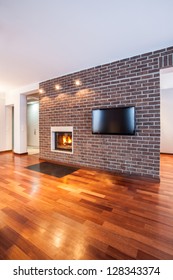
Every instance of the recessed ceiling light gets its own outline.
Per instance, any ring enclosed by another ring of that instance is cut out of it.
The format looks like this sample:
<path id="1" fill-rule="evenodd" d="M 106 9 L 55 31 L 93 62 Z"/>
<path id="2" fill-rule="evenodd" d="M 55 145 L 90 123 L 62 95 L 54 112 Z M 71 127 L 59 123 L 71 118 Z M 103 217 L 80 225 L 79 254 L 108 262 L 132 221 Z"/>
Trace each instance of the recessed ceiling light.
<path id="1" fill-rule="evenodd" d="M 60 84 L 56 84 L 55 87 L 56 90 L 60 90 L 62 88 Z"/>
<path id="2" fill-rule="evenodd" d="M 41 94 L 45 93 L 44 89 L 40 88 L 42 89 L 39 89 L 39 93 Z"/>
<path id="3" fill-rule="evenodd" d="M 80 80 L 79 79 L 75 81 L 75 85 L 78 86 L 80 86 L 82 84 Z"/>

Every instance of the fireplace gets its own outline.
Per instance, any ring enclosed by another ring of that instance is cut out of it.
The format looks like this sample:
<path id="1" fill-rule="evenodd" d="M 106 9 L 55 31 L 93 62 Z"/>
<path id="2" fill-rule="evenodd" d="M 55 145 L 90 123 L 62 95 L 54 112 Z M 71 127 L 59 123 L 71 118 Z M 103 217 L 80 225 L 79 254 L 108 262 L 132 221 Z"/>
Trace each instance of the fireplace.
<path id="1" fill-rule="evenodd" d="M 72 132 L 55 132 L 55 150 L 59 150 L 63 151 L 63 150 L 72 152 Z"/>
<path id="2" fill-rule="evenodd" d="M 69 127 L 64 126 L 60 127 L 51 127 L 51 151 L 56 152 L 69 153 L 73 153 L 73 127 Z"/>

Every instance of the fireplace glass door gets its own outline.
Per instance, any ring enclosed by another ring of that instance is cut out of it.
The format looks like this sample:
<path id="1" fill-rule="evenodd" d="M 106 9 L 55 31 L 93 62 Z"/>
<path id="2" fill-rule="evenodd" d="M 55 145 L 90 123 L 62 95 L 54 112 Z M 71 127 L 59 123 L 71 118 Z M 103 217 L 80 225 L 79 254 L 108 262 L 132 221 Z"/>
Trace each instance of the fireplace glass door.
<path id="1" fill-rule="evenodd" d="M 72 132 L 56 132 L 55 135 L 55 150 L 65 151 L 68 152 L 72 152 Z"/>

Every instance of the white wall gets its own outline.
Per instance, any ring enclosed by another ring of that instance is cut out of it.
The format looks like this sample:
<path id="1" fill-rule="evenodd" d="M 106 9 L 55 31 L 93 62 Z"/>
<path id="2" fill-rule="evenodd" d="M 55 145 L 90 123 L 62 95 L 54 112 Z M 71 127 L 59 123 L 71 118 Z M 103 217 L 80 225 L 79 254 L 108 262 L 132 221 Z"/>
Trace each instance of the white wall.
<path id="1" fill-rule="evenodd" d="M 161 133 L 161 138 L 160 149 L 161 153 L 169 153 L 173 154 L 173 88 L 169 89 L 165 89 L 161 90 Z"/>
<path id="2" fill-rule="evenodd" d="M 32 146 L 39 147 L 39 102 L 35 102 L 35 103 L 27 105 L 27 145 Z"/>
<path id="3" fill-rule="evenodd" d="M 0 96 L 0 151 L 12 150 L 12 106 L 5 106 L 6 99 L 6 95 L 1 93 Z"/>
<path id="4" fill-rule="evenodd" d="M 5 150 L 12 150 L 13 146 L 12 148 L 12 106 L 6 106 L 5 109 Z"/>
<path id="5" fill-rule="evenodd" d="M 168 89 L 173 88 L 173 67 L 168 67 L 170 68 L 167 68 L 160 70 L 160 88 L 163 89 Z"/>
<path id="6" fill-rule="evenodd" d="M 27 133 L 26 116 L 27 104 L 26 100 L 26 96 L 22 94 L 20 94 L 16 96 L 14 103 L 14 152 L 19 154 L 26 153 L 27 151 L 27 141 L 26 137 Z"/>
<path id="7" fill-rule="evenodd" d="M 5 149 L 5 95 L 2 93 L 0 93 L 0 151 L 4 151 Z"/>
<path id="8" fill-rule="evenodd" d="M 173 123 L 172 125 L 173 119 L 173 67 L 169 67 L 171 68 L 167 68 L 160 71 L 160 85 L 161 89 L 160 94 L 160 103 L 161 131 L 160 152 L 162 153 L 166 153 L 173 154 Z"/>

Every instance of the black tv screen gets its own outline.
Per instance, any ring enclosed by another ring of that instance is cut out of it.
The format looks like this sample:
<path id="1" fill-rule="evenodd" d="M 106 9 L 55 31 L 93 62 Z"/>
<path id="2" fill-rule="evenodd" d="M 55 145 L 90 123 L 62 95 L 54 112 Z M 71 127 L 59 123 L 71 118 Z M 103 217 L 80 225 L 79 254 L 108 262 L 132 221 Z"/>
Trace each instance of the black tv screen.
<path id="1" fill-rule="evenodd" d="M 116 107 L 118 108 L 97 109 L 93 109 L 92 112 L 92 133 L 95 134 L 109 134 L 130 135 L 134 135 L 135 133 L 135 107 Z"/>

